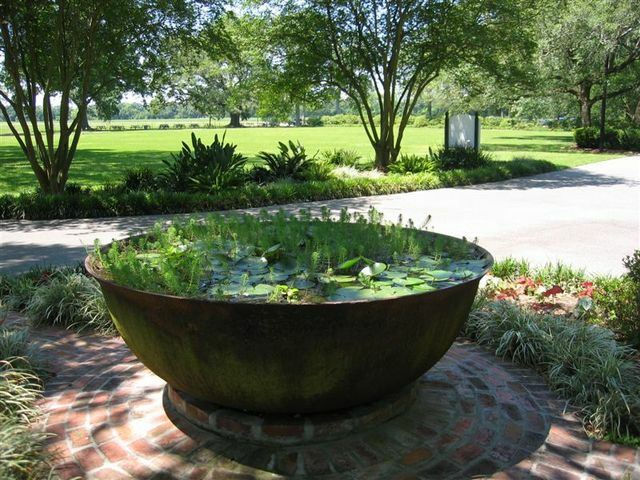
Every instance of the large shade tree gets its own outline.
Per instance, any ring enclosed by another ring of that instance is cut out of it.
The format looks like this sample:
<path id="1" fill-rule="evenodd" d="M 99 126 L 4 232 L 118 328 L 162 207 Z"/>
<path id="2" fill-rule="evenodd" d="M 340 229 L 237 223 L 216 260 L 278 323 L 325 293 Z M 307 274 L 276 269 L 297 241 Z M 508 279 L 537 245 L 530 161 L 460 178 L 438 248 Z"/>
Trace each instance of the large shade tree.
<path id="1" fill-rule="evenodd" d="M 497 77 L 511 74 L 515 66 L 523 63 L 512 59 L 528 54 L 532 45 L 527 26 L 528 13 L 519 0 L 492 1 L 480 0 L 306 0 L 275 1 L 288 25 L 288 46 L 296 52 L 289 66 L 298 65 L 297 74 L 313 77 L 314 83 L 337 88 L 354 101 L 369 140 L 374 148 L 377 167 L 384 170 L 398 158 L 404 133 L 413 109 L 425 88 L 444 71 L 465 64 L 472 64 Z"/>
<path id="2" fill-rule="evenodd" d="M 141 89 L 151 81 L 154 71 L 162 66 L 162 45 L 165 38 L 194 28 L 197 11 L 207 16 L 214 12 L 212 3 L 200 0 L 25 0 L 0 4 L 0 110 L 34 172 L 41 189 L 47 193 L 58 193 L 64 189 L 82 132 L 82 122 L 89 104 L 93 101 L 100 103 L 115 92 Z M 38 123 L 37 112 L 40 105 L 45 121 Z M 60 104 L 59 114 L 55 118 L 53 106 Z"/>
<path id="3" fill-rule="evenodd" d="M 583 126 L 592 126 L 592 109 L 595 104 L 624 95 L 637 89 L 640 85 L 640 76 L 632 72 L 640 59 L 640 1 L 636 0 L 552 0 L 547 3 L 546 13 L 540 16 L 538 64 L 543 83 L 548 91 L 572 95 L 579 104 L 579 118 Z"/>
<path id="4" fill-rule="evenodd" d="M 215 117 L 221 117 L 228 114 L 230 118 L 229 127 L 241 127 L 241 119 L 245 118 L 255 109 L 257 102 L 257 82 L 266 64 L 263 45 L 261 39 L 265 28 L 264 19 L 243 15 L 236 15 L 233 11 L 228 11 L 196 36 L 185 41 L 172 42 L 170 67 L 164 81 L 166 88 L 162 86 L 159 93 L 164 99 L 171 99 L 193 107 L 203 114 Z"/>

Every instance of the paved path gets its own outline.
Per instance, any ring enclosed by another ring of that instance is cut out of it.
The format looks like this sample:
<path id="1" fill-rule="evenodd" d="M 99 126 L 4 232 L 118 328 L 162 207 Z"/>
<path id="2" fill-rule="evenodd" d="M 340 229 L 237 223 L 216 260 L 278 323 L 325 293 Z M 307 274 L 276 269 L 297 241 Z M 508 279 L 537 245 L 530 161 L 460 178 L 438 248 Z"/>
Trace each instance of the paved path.
<path id="1" fill-rule="evenodd" d="M 38 329 L 31 334 L 56 376 L 48 381 L 42 402 L 44 430 L 52 434 L 46 447 L 54 456 L 56 469 L 61 478 L 104 479 L 253 479 L 404 480 L 469 478 L 570 480 L 640 478 L 640 450 L 588 439 L 575 415 L 563 412 L 565 404 L 549 393 L 541 377 L 531 371 L 500 360 L 479 346 L 457 341 L 442 360 L 419 380 L 417 401 L 403 414 L 380 425 L 337 440 L 303 445 L 277 447 L 230 441 L 195 427 L 162 406 L 164 382 L 144 367 L 119 338 L 83 336 L 57 329 Z"/>
<path id="2" fill-rule="evenodd" d="M 384 212 L 387 219 L 395 219 L 400 214 L 419 224 L 431 214 L 430 228 L 439 232 L 476 239 L 499 259 L 509 256 L 524 258 L 538 265 L 559 260 L 594 273 L 619 274 L 624 271 L 621 259 L 640 247 L 640 155 L 591 164 L 578 168 L 507 181 L 466 187 L 414 192 L 410 193 L 288 205 L 279 208 L 295 210 L 303 206 L 316 211 L 324 205 L 335 211 L 345 207 L 362 211 L 372 206 Z M 146 228 L 160 220 L 166 220 L 175 216 L 148 216 L 82 220 L 33 221 L 0 221 L 0 272 L 23 270 L 37 263 L 62 264 L 81 260 L 95 238 L 107 242 Z"/>

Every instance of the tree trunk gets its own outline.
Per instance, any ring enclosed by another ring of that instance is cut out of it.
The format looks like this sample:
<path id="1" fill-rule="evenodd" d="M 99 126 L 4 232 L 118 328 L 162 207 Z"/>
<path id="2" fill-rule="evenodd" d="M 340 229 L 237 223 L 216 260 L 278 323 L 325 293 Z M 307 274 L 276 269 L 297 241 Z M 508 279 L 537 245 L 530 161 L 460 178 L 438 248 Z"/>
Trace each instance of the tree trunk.
<path id="1" fill-rule="evenodd" d="M 427 114 L 429 119 L 433 118 L 432 117 L 432 101 L 429 101 L 427 106 L 428 110 L 428 114 Z"/>
<path id="2" fill-rule="evenodd" d="M 638 125 L 640 125 L 640 99 L 639 99 L 636 105 L 635 111 L 632 117 L 632 122 Z"/>
<path id="3" fill-rule="evenodd" d="M 87 111 L 85 111 L 81 118 L 81 125 L 82 131 L 88 131 L 93 130 L 89 123 Z"/>
<path id="4" fill-rule="evenodd" d="M 296 127 L 300 127 L 301 125 L 301 109 L 300 104 L 296 104 L 295 109 L 294 119 L 294 123 Z"/>
<path id="5" fill-rule="evenodd" d="M 230 122 L 228 126 L 228 127 L 233 128 L 239 128 L 242 126 L 241 123 L 241 117 L 240 113 L 235 112 L 231 112 L 230 115 Z"/>
<path id="6" fill-rule="evenodd" d="M 593 104 L 593 102 L 590 97 L 591 89 L 591 84 L 583 84 L 579 86 L 578 100 L 580 105 L 580 111 L 581 127 L 591 127 L 592 125 L 591 111 Z"/>
<path id="7" fill-rule="evenodd" d="M 399 154 L 399 150 L 396 150 L 394 146 L 394 141 L 392 137 L 386 143 L 382 138 L 378 143 L 374 145 L 375 157 L 375 167 L 379 170 L 384 172 L 388 171 L 388 167 L 397 160 Z"/>

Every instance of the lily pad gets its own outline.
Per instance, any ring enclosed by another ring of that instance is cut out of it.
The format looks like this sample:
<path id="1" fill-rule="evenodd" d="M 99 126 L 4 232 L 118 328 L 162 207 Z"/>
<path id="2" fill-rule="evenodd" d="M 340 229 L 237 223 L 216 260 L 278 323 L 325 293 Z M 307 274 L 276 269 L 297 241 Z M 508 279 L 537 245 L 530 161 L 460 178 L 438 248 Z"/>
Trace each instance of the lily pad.
<path id="1" fill-rule="evenodd" d="M 437 290 L 437 288 L 431 285 L 429 285 L 425 283 L 418 285 L 412 287 L 412 291 L 416 293 L 430 292 L 433 291 Z"/>
<path id="2" fill-rule="evenodd" d="M 274 285 L 263 284 L 259 284 L 248 290 L 243 295 L 250 296 L 266 296 L 271 294 L 275 289 Z"/>
<path id="3" fill-rule="evenodd" d="M 418 278 L 413 277 L 409 277 L 404 279 L 402 278 L 397 278 L 393 280 L 394 284 L 401 286 L 410 287 L 418 285 L 425 283 L 425 280 Z"/>
<path id="4" fill-rule="evenodd" d="M 363 268 L 358 274 L 365 277 L 374 277 L 379 275 L 383 273 L 387 268 L 387 264 L 379 262 L 374 262 L 374 263 Z"/>
<path id="5" fill-rule="evenodd" d="M 347 287 L 339 288 L 334 294 L 329 297 L 329 300 L 334 301 L 344 301 L 370 299 L 375 298 L 375 291 L 371 289 L 357 286 L 351 286 Z"/>
<path id="6" fill-rule="evenodd" d="M 477 273 L 471 270 L 466 269 L 464 270 L 459 270 L 455 272 L 455 277 L 458 279 L 464 279 L 473 277 L 477 275 Z"/>
<path id="7" fill-rule="evenodd" d="M 350 283 L 356 281 L 356 279 L 354 276 L 344 275 L 332 275 L 329 279 L 338 283 Z"/>
<path id="8" fill-rule="evenodd" d="M 431 279 L 433 279 L 433 281 L 444 281 L 449 280 L 453 275 L 454 277 L 454 272 L 453 272 L 446 270 L 431 270 L 426 272 L 425 271 L 425 276 Z"/>
<path id="9" fill-rule="evenodd" d="M 294 287 L 301 290 L 313 288 L 316 284 L 313 282 L 306 279 L 296 279 L 293 284 Z"/>
<path id="10" fill-rule="evenodd" d="M 439 261 L 438 261 L 433 258 L 429 256 L 422 256 L 417 260 L 416 264 L 417 266 L 422 267 L 433 268 L 439 265 Z"/>
<path id="11" fill-rule="evenodd" d="M 409 272 L 403 271 L 399 271 L 398 272 L 397 267 L 391 267 L 380 276 L 386 279 L 398 279 L 407 277 L 408 273 Z"/>
<path id="12" fill-rule="evenodd" d="M 252 270 L 252 271 L 265 269 L 268 265 L 268 260 L 264 257 L 246 257 L 236 263 L 235 266 L 236 268 L 244 270 Z"/>

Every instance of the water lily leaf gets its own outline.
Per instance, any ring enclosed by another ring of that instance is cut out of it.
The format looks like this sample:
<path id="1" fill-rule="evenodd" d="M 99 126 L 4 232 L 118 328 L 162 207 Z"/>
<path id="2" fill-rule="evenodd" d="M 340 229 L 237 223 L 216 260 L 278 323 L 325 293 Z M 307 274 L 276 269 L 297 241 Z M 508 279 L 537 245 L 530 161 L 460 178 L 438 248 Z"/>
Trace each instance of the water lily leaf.
<path id="1" fill-rule="evenodd" d="M 348 301 L 355 300 L 370 299 L 375 297 L 375 291 L 370 289 L 357 286 L 351 286 L 347 287 L 339 288 L 334 294 L 329 297 L 329 300 L 336 301 L 344 300 Z"/>
<path id="2" fill-rule="evenodd" d="M 274 271 L 278 273 L 285 273 L 290 275 L 296 273 L 298 273 L 301 269 L 298 267 L 296 259 L 287 256 L 282 258 L 277 262 L 273 266 Z"/>
<path id="3" fill-rule="evenodd" d="M 301 290 L 313 288 L 315 285 L 315 283 L 306 279 L 296 279 L 293 284 L 294 287 Z"/>
<path id="4" fill-rule="evenodd" d="M 398 271 L 396 266 L 392 266 L 380 276 L 385 278 L 386 279 L 396 279 L 403 278 L 407 277 L 408 273 L 405 271 Z"/>
<path id="5" fill-rule="evenodd" d="M 363 257 L 359 256 L 354 258 L 347 260 L 339 265 L 334 269 L 338 270 L 343 270 L 351 268 L 361 261 Z"/>
<path id="6" fill-rule="evenodd" d="M 236 283 L 232 283 L 227 285 L 220 285 L 213 290 L 221 290 L 224 296 L 237 296 L 241 294 L 247 290 L 247 286 L 240 284 Z"/>
<path id="7" fill-rule="evenodd" d="M 477 275 L 477 273 L 471 270 L 466 269 L 464 270 L 460 270 L 455 272 L 455 277 L 459 279 L 465 279 L 473 277 Z"/>
<path id="8" fill-rule="evenodd" d="M 374 287 L 379 287 L 377 288 L 383 287 L 390 286 L 394 284 L 394 280 L 381 279 L 376 281 L 373 284 Z"/>
<path id="9" fill-rule="evenodd" d="M 276 272 L 275 271 L 270 273 L 262 275 L 262 278 L 266 281 L 276 283 L 281 283 L 285 282 L 289 279 L 290 275 L 291 274 Z"/>
<path id="10" fill-rule="evenodd" d="M 431 270 L 425 272 L 425 276 L 429 277 L 435 281 L 445 281 L 450 279 L 454 274 L 453 272 L 445 270 Z"/>
<path id="11" fill-rule="evenodd" d="M 369 277 L 374 277 L 383 273 L 387 268 L 387 264 L 379 262 L 374 262 L 374 263 L 363 268 L 359 273 L 360 276 Z"/>
<path id="12" fill-rule="evenodd" d="M 250 296 L 265 296 L 271 294 L 275 289 L 274 285 L 263 284 L 259 284 L 248 290 L 243 295 Z"/>
<path id="13" fill-rule="evenodd" d="M 393 283 L 396 285 L 408 287 L 413 286 L 419 285 L 424 283 L 426 282 L 422 279 L 413 277 L 408 277 L 410 278 L 398 278 L 394 279 Z"/>
<path id="14" fill-rule="evenodd" d="M 429 292 L 437 290 L 437 288 L 431 285 L 429 285 L 425 283 L 422 284 L 413 286 L 412 289 L 413 292 L 418 292 L 422 293 L 425 292 Z"/>
<path id="15" fill-rule="evenodd" d="M 416 264 L 417 266 L 422 267 L 432 268 L 436 267 L 439 263 L 438 261 L 433 258 L 429 256 L 422 256 L 417 260 Z"/>
<path id="16" fill-rule="evenodd" d="M 234 267 L 244 270 L 252 270 L 252 271 L 265 269 L 268 265 L 268 260 L 264 257 L 246 257 L 236 263 Z"/>
<path id="17" fill-rule="evenodd" d="M 329 280 L 339 283 L 349 283 L 357 281 L 355 280 L 357 279 L 353 276 L 347 275 L 334 275 L 328 278 L 331 279 Z"/>
<path id="18" fill-rule="evenodd" d="M 268 256 L 268 255 L 276 252 L 281 249 L 281 244 L 279 243 L 270 247 L 263 252 L 263 256 Z"/>

